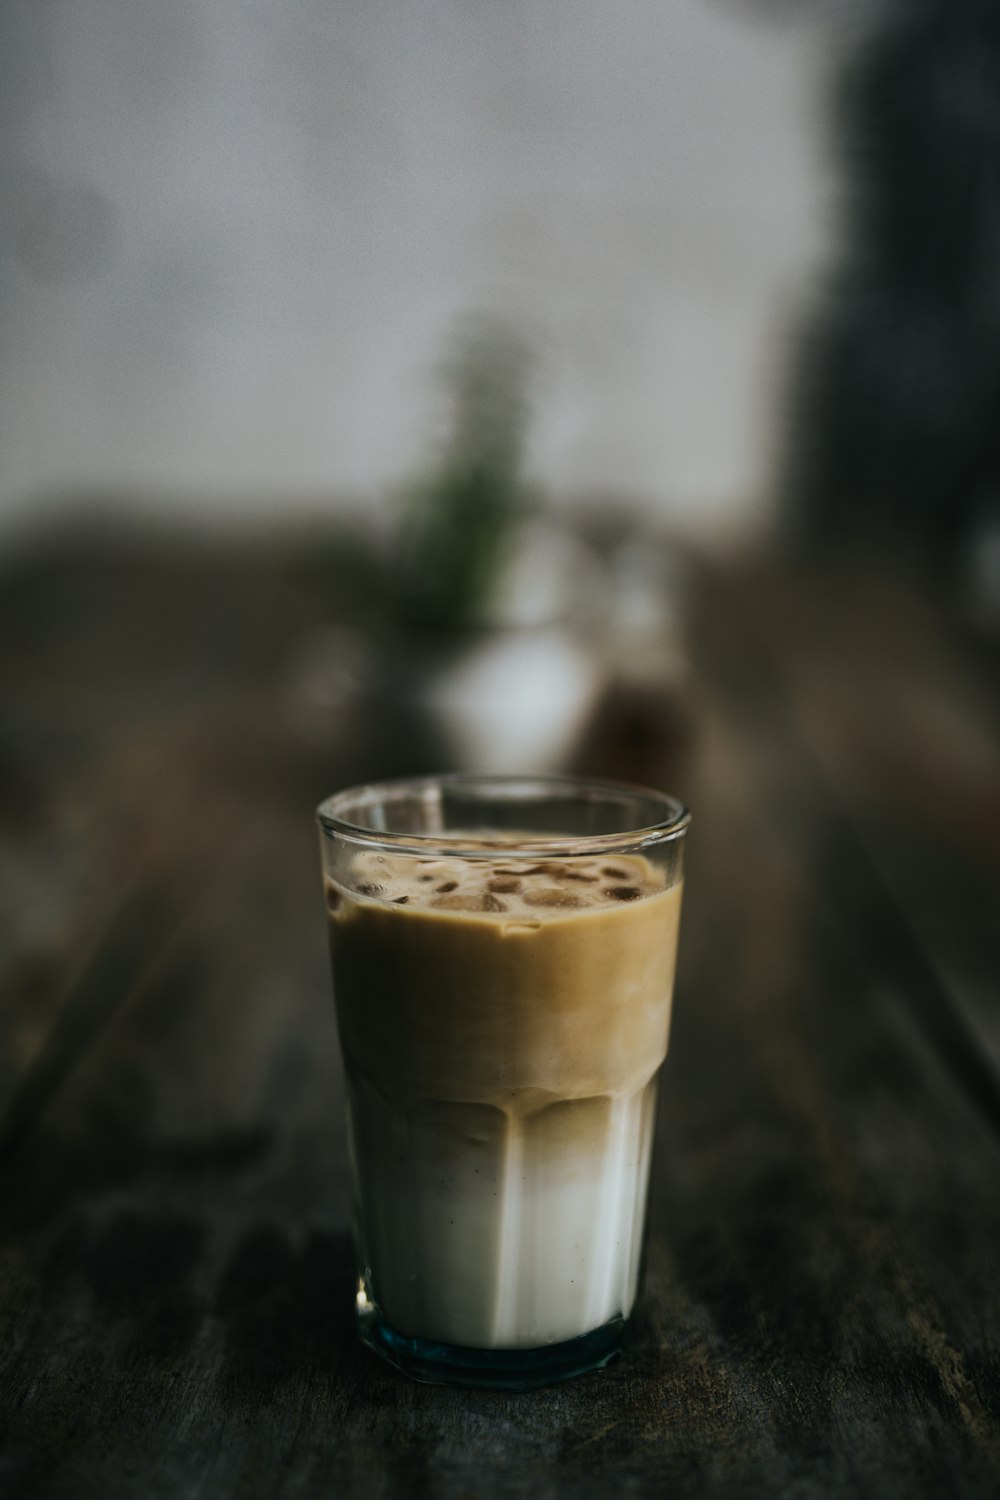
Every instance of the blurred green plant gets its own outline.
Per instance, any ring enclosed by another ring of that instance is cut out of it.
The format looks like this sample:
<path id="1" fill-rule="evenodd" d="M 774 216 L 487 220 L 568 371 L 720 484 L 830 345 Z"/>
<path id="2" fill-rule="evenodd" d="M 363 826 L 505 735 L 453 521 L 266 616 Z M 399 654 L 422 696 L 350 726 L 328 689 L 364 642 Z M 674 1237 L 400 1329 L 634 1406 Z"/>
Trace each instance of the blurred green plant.
<path id="1" fill-rule="evenodd" d="M 522 460 L 530 406 L 526 394 L 528 359 L 524 343 L 498 323 L 479 323 L 464 331 L 443 371 L 450 402 L 450 427 L 442 455 L 430 474 L 404 492 L 397 551 L 387 584 L 387 612 L 399 628 L 454 632 L 466 630 L 479 623 L 503 563 L 505 546 L 515 524 L 528 507 L 528 494 L 522 478 Z"/>

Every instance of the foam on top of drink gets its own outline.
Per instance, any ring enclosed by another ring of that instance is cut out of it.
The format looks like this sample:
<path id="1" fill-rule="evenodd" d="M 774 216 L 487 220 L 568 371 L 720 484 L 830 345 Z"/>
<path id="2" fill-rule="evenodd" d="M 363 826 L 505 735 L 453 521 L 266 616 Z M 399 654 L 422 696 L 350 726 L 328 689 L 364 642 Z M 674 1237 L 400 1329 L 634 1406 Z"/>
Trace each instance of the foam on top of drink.
<path id="1" fill-rule="evenodd" d="M 334 912 L 345 895 L 421 911 L 464 914 L 534 922 L 596 908 L 615 908 L 664 891 L 663 874 L 640 855 L 550 857 L 506 856 L 501 846 L 495 857 L 474 858 L 394 855 L 362 850 L 354 859 L 349 893 L 328 882 L 328 903 Z"/>

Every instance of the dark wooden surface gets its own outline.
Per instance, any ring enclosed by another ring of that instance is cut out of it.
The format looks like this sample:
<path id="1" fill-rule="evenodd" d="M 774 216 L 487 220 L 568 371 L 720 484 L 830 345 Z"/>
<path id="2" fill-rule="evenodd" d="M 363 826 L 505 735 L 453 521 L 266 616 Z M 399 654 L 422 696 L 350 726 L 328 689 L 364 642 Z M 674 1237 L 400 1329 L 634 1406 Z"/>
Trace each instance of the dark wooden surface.
<path id="1" fill-rule="evenodd" d="M 623 1359 L 599 1375 L 523 1397 L 410 1385 L 361 1349 L 354 1338 L 340 1087 L 311 810 L 321 794 L 367 770 L 349 734 L 320 749 L 301 736 L 289 662 L 325 605 L 281 554 L 195 557 L 72 545 L 38 550 L 7 566 L 0 589 L 3 940 L 0 1046 L 0 1492 L 2 1497 L 441 1496 L 995 1496 L 1000 1488 L 1000 760 L 996 666 L 902 584 L 865 576 L 690 575 L 686 602 L 691 673 L 682 700 L 658 715 L 614 701 L 589 753 L 595 767 L 670 784 L 695 810 L 674 1031 L 661 1102 L 645 1298 Z"/>

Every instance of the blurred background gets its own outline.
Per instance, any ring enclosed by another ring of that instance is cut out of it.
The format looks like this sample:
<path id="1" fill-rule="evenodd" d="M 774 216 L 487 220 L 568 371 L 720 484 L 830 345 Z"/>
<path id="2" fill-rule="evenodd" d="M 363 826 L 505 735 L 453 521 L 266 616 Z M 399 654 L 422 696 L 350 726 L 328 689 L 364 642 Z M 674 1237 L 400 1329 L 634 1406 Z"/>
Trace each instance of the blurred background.
<path id="1" fill-rule="evenodd" d="M 826 114 L 836 55 L 843 45 L 842 5 L 681 0 L 677 5 L 541 5 L 246 3 L 156 5 L 153 0 L 12 1 L 3 12 L 3 522 L 99 492 L 148 513 L 201 514 L 206 505 L 229 523 L 284 510 L 322 514 L 375 503 L 424 459 L 435 416 L 431 370 L 458 317 L 485 311 L 501 316 L 530 341 L 540 364 L 529 468 L 555 503 L 613 492 L 696 537 L 756 533 L 771 517 L 790 344 L 834 244 Z"/>
<path id="2" fill-rule="evenodd" d="M 385 774 L 445 768 L 599 772 L 666 786 L 696 806 L 706 900 L 725 888 L 727 817 L 767 807 L 818 870 L 842 812 L 876 852 L 879 869 L 996 1045 L 981 979 L 1000 839 L 997 674 L 1000 591 L 1000 17 L 994 0 L 688 0 L 342 3 L 337 0 L 7 0 L 0 11 L 0 813 L 15 1039 L 5 1055 L 16 1125 L 41 1109 L 84 1042 L 131 990 L 128 976 L 84 998 L 82 1028 L 45 1053 L 95 940 L 118 962 L 130 901 L 152 902 L 143 920 L 157 954 L 197 891 L 206 969 L 270 943 L 252 969 L 264 1016 L 288 993 L 325 995 L 311 808 L 337 785 Z M 172 1106 L 138 1061 L 123 1088 L 93 1102 L 132 1130 Z M 266 1025 L 256 1054 L 263 1072 L 278 1065 Z"/>
<path id="3" fill-rule="evenodd" d="M 985 0 L 5 0 L 0 3 L 0 1266 L 2 1473 L 24 1495 L 159 1493 L 374 1493 L 481 1492 L 485 1476 L 547 1496 L 546 1453 L 577 1465 L 572 1494 L 676 1482 L 675 1493 L 821 1493 L 847 1493 L 881 1443 L 885 1494 L 996 1488 L 996 1137 L 1000 1107 L 1000 3 Z M 493 1412 L 412 1405 L 354 1350 L 347 1157 L 313 808 L 332 790 L 376 777 L 447 769 L 599 773 L 663 788 L 692 807 L 675 1022 L 660 1109 L 646 1304 L 623 1372 L 579 1404 Z"/>

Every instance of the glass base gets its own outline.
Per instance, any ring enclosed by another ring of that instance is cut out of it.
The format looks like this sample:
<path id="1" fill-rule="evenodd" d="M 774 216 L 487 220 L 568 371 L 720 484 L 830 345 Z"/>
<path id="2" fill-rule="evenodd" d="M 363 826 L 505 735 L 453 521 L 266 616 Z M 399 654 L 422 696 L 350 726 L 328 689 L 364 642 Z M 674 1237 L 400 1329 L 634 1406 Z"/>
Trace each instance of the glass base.
<path id="1" fill-rule="evenodd" d="M 586 1334 L 564 1342 L 527 1349 L 476 1349 L 400 1334 L 388 1324 L 375 1304 L 359 1295 L 357 1321 L 360 1338 L 371 1350 L 412 1379 L 422 1383 L 526 1392 L 603 1368 L 619 1354 L 626 1323 L 621 1316 Z"/>

